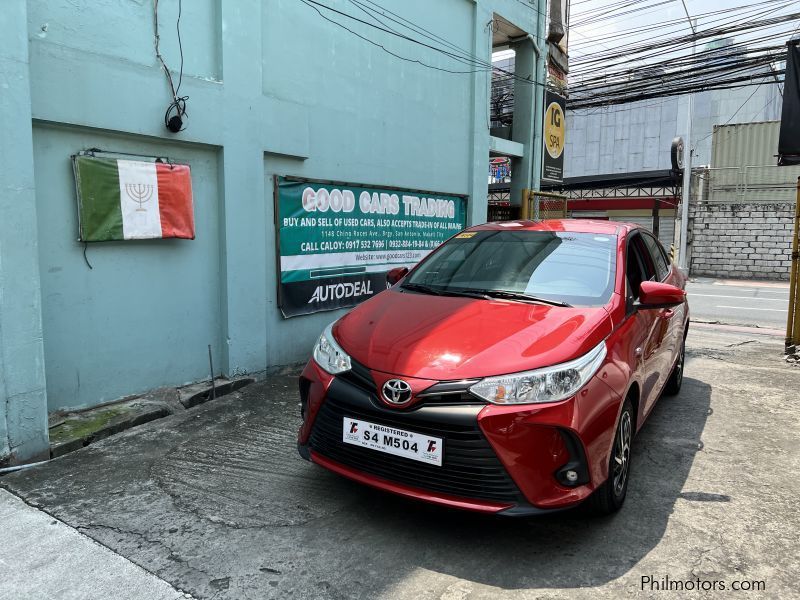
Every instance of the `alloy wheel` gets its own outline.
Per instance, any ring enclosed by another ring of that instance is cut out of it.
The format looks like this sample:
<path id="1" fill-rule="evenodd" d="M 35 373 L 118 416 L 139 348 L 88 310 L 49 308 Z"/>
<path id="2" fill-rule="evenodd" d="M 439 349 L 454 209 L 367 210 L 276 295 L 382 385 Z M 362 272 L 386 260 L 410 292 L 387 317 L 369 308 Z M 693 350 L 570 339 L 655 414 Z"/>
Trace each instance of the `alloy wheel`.
<path id="1" fill-rule="evenodd" d="M 675 367 L 676 371 L 676 381 L 678 388 L 681 385 L 683 376 L 685 355 L 685 343 L 681 346 L 681 351 L 679 355 L 678 360 Z"/>
<path id="2" fill-rule="evenodd" d="M 613 461 L 613 478 L 614 494 L 618 497 L 623 494 L 627 480 L 630 458 L 630 454 L 632 434 L 632 427 L 630 414 L 627 410 L 622 413 L 616 434 Z"/>

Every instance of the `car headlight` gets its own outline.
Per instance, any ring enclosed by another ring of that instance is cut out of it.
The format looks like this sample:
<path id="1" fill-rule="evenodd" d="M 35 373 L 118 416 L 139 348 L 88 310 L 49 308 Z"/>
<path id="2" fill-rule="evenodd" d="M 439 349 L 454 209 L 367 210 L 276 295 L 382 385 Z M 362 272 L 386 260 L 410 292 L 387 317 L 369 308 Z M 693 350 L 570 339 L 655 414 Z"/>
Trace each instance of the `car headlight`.
<path id="1" fill-rule="evenodd" d="M 332 328 L 333 324 L 330 324 L 322 333 L 314 346 L 313 357 L 317 364 L 328 373 L 335 375 L 347 371 L 351 369 L 351 359 L 336 341 L 332 333 Z"/>
<path id="2" fill-rule="evenodd" d="M 470 392 L 479 397 L 492 403 L 501 405 L 556 402 L 574 396 L 597 371 L 606 357 L 606 345 L 604 340 L 581 358 L 550 367 L 508 375 L 486 378 L 470 387 Z"/>

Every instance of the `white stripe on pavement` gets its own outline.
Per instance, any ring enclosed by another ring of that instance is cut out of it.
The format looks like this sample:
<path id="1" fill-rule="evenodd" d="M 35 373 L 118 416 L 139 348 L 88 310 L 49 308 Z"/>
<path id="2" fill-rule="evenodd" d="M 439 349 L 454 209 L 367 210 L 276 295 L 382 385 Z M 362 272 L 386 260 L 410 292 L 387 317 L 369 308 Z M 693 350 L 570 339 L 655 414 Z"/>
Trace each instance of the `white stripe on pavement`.
<path id="1" fill-rule="evenodd" d="M 738 288 L 731 288 L 723 291 L 728 291 L 735 293 L 752 292 L 756 294 L 786 294 L 790 293 L 788 289 L 775 289 L 757 288 L 742 287 Z M 692 286 L 687 286 L 688 289 L 692 289 Z M 724 290 L 708 290 L 711 291 L 722 291 Z"/>
<path id="2" fill-rule="evenodd" d="M 701 297 L 720 298 L 743 299 L 750 300 L 771 301 L 775 301 L 788 302 L 788 299 L 778 298 L 765 298 L 750 296 L 734 296 L 722 295 L 702 294 L 694 293 L 690 291 L 688 293 L 689 297 Z"/>
<path id="3" fill-rule="evenodd" d="M 744 310 L 769 311 L 786 313 L 788 311 L 785 309 L 758 308 L 752 307 L 728 306 L 724 305 L 719 305 L 715 308 L 722 308 Z"/>

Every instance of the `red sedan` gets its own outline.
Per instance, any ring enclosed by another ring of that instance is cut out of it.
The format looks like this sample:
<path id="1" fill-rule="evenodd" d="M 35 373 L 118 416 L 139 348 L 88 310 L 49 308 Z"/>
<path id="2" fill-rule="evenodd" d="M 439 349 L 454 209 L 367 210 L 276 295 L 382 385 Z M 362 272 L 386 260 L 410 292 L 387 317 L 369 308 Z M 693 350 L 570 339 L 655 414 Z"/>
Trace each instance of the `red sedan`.
<path id="1" fill-rule="evenodd" d="M 448 240 L 412 270 L 394 269 L 387 277 L 392 287 L 358 306 L 323 332 L 300 379 L 303 423 L 297 440 L 301 456 L 343 476 L 387 491 L 448 506 L 507 515 L 526 515 L 571 507 L 588 499 L 600 513 L 618 511 L 627 495 L 633 439 L 662 393 L 677 394 L 681 387 L 689 312 L 684 289 L 686 279 L 650 232 L 635 225 L 579 220 L 557 220 L 537 223 L 523 221 L 485 224 L 467 229 Z"/>

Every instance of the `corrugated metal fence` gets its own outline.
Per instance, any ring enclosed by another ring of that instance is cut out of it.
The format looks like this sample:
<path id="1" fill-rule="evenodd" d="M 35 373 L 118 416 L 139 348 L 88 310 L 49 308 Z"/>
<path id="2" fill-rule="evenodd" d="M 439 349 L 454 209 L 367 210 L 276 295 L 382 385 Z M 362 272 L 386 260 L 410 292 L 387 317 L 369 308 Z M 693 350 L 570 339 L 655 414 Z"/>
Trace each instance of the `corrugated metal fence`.
<path id="1" fill-rule="evenodd" d="M 704 201 L 719 203 L 791 203 L 795 200 L 797 180 L 800 175 L 800 166 L 788 167 L 779 167 L 772 165 L 747 165 L 739 167 L 716 167 L 708 169 L 698 175 L 703 183 L 703 190 L 700 198 Z"/>
<path id="2" fill-rule="evenodd" d="M 712 157 L 712 167 L 702 174 L 702 200 L 719 203 L 741 203 L 762 202 L 779 203 L 794 202 L 800 167 L 777 167 L 777 154 L 780 120 L 715 126 L 713 132 Z"/>

